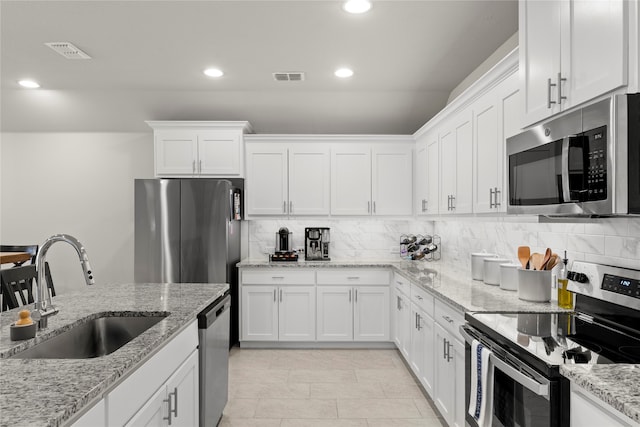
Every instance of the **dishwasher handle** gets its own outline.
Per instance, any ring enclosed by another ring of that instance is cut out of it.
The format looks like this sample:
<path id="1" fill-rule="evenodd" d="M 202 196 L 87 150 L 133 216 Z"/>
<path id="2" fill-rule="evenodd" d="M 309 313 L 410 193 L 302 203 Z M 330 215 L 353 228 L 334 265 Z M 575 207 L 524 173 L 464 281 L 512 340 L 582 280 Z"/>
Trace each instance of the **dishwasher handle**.
<path id="1" fill-rule="evenodd" d="M 217 319 L 230 309 L 231 305 L 231 300 L 230 295 L 227 293 L 221 297 L 217 299 L 206 308 L 197 316 L 198 320 L 198 329 L 206 329 L 210 327 Z"/>

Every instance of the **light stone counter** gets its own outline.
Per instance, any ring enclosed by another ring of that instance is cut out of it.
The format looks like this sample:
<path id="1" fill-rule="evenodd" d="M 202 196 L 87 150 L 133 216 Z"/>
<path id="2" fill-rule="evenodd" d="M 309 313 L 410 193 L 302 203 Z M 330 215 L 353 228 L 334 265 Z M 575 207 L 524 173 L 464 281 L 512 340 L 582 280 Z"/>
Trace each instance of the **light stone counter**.
<path id="1" fill-rule="evenodd" d="M 254 261 L 244 260 L 238 266 L 243 267 L 276 268 L 389 268 L 460 310 L 467 312 L 558 312 L 568 311 L 559 308 L 553 303 L 532 303 L 519 300 L 516 292 L 502 290 L 497 286 L 486 285 L 482 282 L 472 280 L 470 271 L 459 269 L 441 262 L 409 261 L 360 261 L 354 262 L 344 261 L 281 263 L 270 263 L 266 261 Z M 592 393 L 603 401 L 637 422 L 640 422 L 640 365 L 561 365 L 560 372 L 569 379 Z"/>
<path id="2" fill-rule="evenodd" d="M 53 426 L 64 425 L 73 415 L 82 411 L 141 365 L 145 358 L 156 351 L 194 320 L 199 313 L 228 289 L 228 284 L 106 284 L 87 287 L 74 293 L 62 294 L 53 298 L 54 305 L 60 309 L 59 314 L 49 317 L 49 328 L 38 332 L 35 339 L 15 342 L 9 340 L 9 325 L 16 320 L 19 308 L 0 314 L 0 426 Z M 169 313 L 167 317 L 116 351 L 106 356 L 90 359 L 6 359 L 18 351 L 28 348 L 49 337 L 60 333 L 77 323 L 103 313 L 119 313 L 124 312 L 142 315 Z"/>

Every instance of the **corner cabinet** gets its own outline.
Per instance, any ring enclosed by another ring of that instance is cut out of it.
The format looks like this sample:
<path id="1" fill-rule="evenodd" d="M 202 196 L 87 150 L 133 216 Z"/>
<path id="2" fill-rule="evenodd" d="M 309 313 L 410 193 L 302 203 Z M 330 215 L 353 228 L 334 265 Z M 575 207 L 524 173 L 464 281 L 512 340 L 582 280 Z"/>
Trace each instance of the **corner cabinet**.
<path id="1" fill-rule="evenodd" d="M 160 177 L 244 177 L 243 164 L 244 153 L 243 148 L 243 135 L 252 131 L 249 122 L 211 122 L 189 121 L 148 121 L 147 123 L 154 131 L 154 152 L 155 176 Z"/>
<path id="2" fill-rule="evenodd" d="M 403 139 L 393 143 L 383 144 L 349 143 L 332 145 L 331 156 L 331 215 L 381 216 L 390 215 L 412 215 L 413 143 L 406 143 Z"/>
<path id="3" fill-rule="evenodd" d="M 519 13 L 520 80 L 523 97 L 524 114 L 522 128 L 533 124 L 559 112 L 597 97 L 627 84 L 628 9 L 630 2 L 619 0 L 559 0 L 541 1 L 519 0 Z"/>
<path id="4" fill-rule="evenodd" d="M 570 405 L 570 427 L 600 427 L 604 426 L 611 427 L 638 427 L 640 424 L 624 414 L 618 411 L 598 398 L 588 391 L 572 382 L 571 384 Z"/>

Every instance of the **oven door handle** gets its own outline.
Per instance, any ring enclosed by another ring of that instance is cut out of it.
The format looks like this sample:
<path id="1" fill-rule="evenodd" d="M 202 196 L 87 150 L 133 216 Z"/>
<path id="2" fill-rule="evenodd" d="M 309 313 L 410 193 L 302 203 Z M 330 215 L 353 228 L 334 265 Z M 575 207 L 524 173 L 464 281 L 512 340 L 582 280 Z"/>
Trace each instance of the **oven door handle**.
<path id="1" fill-rule="evenodd" d="M 492 352 L 490 358 L 490 360 L 494 368 L 498 368 L 506 375 L 518 383 L 537 395 L 543 397 L 548 400 L 550 399 L 550 391 L 549 389 L 550 381 L 540 375 L 533 378 L 521 372 L 498 357 Z M 464 326 L 460 326 L 459 331 L 467 343 L 471 344 L 475 338 L 470 335 L 465 329 Z"/>

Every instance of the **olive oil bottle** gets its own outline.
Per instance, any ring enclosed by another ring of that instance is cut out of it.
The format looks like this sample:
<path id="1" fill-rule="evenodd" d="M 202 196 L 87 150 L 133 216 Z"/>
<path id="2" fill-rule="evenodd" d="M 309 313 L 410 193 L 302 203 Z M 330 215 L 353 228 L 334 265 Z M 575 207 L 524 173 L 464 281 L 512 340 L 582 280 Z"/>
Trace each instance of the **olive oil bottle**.
<path id="1" fill-rule="evenodd" d="M 558 275 L 557 284 L 557 300 L 559 308 L 569 309 L 573 309 L 573 296 L 572 292 L 568 291 L 567 288 L 568 281 L 567 276 L 567 265 L 568 261 L 566 251 L 564 253 L 563 264 L 560 271 Z"/>

